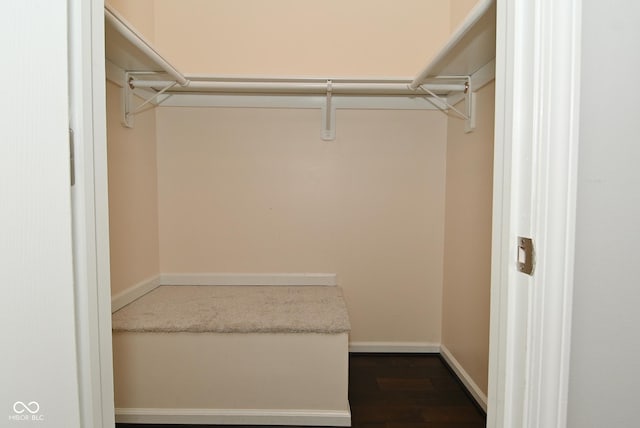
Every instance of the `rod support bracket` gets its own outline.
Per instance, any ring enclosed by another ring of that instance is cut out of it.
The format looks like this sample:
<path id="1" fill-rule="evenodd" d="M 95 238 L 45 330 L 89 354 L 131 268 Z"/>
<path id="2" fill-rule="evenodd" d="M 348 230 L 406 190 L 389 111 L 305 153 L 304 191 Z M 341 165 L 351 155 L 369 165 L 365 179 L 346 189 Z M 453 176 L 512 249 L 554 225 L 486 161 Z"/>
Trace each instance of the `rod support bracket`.
<path id="1" fill-rule="evenodd" d="M 336 136 L 335 125 L 335 106 L 332 101 L 332 91 L 333 89 L 331 80 L 327 80 L 326 100 L 324 104 L 321 109 L 322 118 L 322 122 L 321 139 L 324 141 L 331 141 L 335 140 Z"/>
<path id="2" fill-rule="evenodd" d="M 134 79 L 130 72 L 125 72 L 125 83 L 122 89 L 122 117 L 121 124 L 128 128 L 134 128 L 134 116 L 143 110 L 149 104 L 159 105 L 165 99 L 158 101 L 159 97 L 178 83 L 177 81 L 172 81 L 161 89 L 153 94 L 136 107 L 133 101 L 134 91 L 136 87 Z"/>
<path id="3" fill-rule="evenodd" d="M 134 128 L 133 100 L 133 78 L 129 72 L 125 71 L 124 82 L 122 86 L 121 99 L 121 123 L 123 127 L 130 128 Z"/>
<path id="4" fill-rule="evenodd" d="M 464 133 L 469 133 L 473 132 L 476 128 L 476 95 L 472 88 L 471 77 L 467 77 L 465 84 L 465 111 L 466 115 Z"/>

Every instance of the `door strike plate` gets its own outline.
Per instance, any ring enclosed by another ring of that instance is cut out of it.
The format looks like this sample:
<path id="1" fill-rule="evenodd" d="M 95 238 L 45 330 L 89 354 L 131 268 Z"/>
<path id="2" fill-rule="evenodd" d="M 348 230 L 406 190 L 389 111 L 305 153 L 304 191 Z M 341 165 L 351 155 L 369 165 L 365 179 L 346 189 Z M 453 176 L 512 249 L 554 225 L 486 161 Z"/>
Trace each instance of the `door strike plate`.
<path id="1" fill-rule="evenodd" d="M 521 237 L 517 237 L 517 269 L 521 272 L 532 276 L 534 271 L 535 265 L 535 254 L 533 241 L 531 238 Z"/>

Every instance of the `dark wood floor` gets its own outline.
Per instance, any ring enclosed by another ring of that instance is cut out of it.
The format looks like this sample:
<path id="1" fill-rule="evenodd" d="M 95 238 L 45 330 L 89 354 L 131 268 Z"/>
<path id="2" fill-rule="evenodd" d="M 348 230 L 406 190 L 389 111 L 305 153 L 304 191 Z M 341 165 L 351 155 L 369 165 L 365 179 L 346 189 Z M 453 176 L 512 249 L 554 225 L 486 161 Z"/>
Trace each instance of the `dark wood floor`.
<path id="1" fill-rule="evenodd" d="M 486 425 L 486 417 L 447 366 L 439 355 L 425 355 L 354 354 L 350 360 L 350 387 L 349 396 L 352 415 L 352 424 L 354 428 L 482 428 Z"/>
<path id="2" fill-rule="evenodd" d="M 352 427 L 357 428 L 484 428 L 486 424 L 486 417 L 438 354 L 351 354 L 350 359 L 350 371 L 349 398 L 352 415 Z M 186 427 L 183 425 L 149 425 L 117 424 L 118 428 L 171 428 Z"/>

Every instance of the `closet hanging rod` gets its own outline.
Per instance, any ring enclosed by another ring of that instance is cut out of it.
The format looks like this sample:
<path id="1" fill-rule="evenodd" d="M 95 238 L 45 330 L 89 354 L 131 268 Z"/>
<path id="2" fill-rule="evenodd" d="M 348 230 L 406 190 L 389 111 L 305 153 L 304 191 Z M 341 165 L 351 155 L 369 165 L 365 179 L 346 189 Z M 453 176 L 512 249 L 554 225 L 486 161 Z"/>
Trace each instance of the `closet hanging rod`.
<path id="1" fill-rule="evenodd" d="M 487 12 L 496 0 L 480 0 L 469 13 L 466 18 L 449 39 L 442 49 L 432 58 L 424 69 L 420 71 L 413 81 L 408 85 L 412 89 L 417 89 L 426 79 L 433 77 L 433 70 L 445 58 L 473 27 Z"/>
<path id="2" fill-rule="evenodd" d="M 192 91 L 232 93 L 309 94 L 326 94 L 328 87 L 328 82 L 332 79 L 327 79 L 327 81 L 314 83 L 308 82 L 265 82 L 245 81 L 231 82 L 209 81 L 198 81 L 190 80 L 187 85 L 177 89 L 181 91 Z M 349 83 L 331 82 L 331 90 L 332 94 L 353 95 L 429 95 L 422 88 L 410 89 L 408 80 L 406 83 Z M 444 93 L 455 92 L 465 92 L 465 83 L 430 83 L 421 85 L 431 91 Z M 170 85 L 172 81 L 132 79 L 129 84 L 134 88 L 160 88 Z"/>
<path id="3" fill-rule="evenodd" d="M 161 68 L 165 72 L 173 78 L 176 82 L 182 86 L 188 85 L 189 81 L 185 76 L 176 69 L 166 60 L 145 40 L 134 31 L 131 25 L 121 16 L 107 5 L 105 5 L 105 18 L 108 23 L 113 26 L 116 31 L 130 43 L 142 52 Z"/>

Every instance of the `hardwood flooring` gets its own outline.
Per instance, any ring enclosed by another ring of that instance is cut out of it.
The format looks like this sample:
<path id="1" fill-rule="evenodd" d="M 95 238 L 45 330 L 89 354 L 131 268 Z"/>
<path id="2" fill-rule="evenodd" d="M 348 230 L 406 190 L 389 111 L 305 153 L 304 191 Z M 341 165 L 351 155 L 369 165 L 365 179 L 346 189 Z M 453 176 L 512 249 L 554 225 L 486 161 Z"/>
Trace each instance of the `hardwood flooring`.
<path id="1" fill-rule="evenodd" d="M 350 359 L 350 383 L 349 398 L 352 415 L 352 427 L 359 428 L 484 428 L 486 423 L 486 417 L 439 355 L 395 354 L 353 354 Z"/>
<path id="2" fill-rule="evenodd" d="M 486 416 L 466 391 L 460 382 L 447 366 L 438 354 L 350 354 L 349 395 L 353 428 L 484 428 L 486 424 Z M 117 428 L 179 428 L 185 425 L 151 425 L 117 424 Z M 203 428 L 207 425 L 198 425 Z"/>

